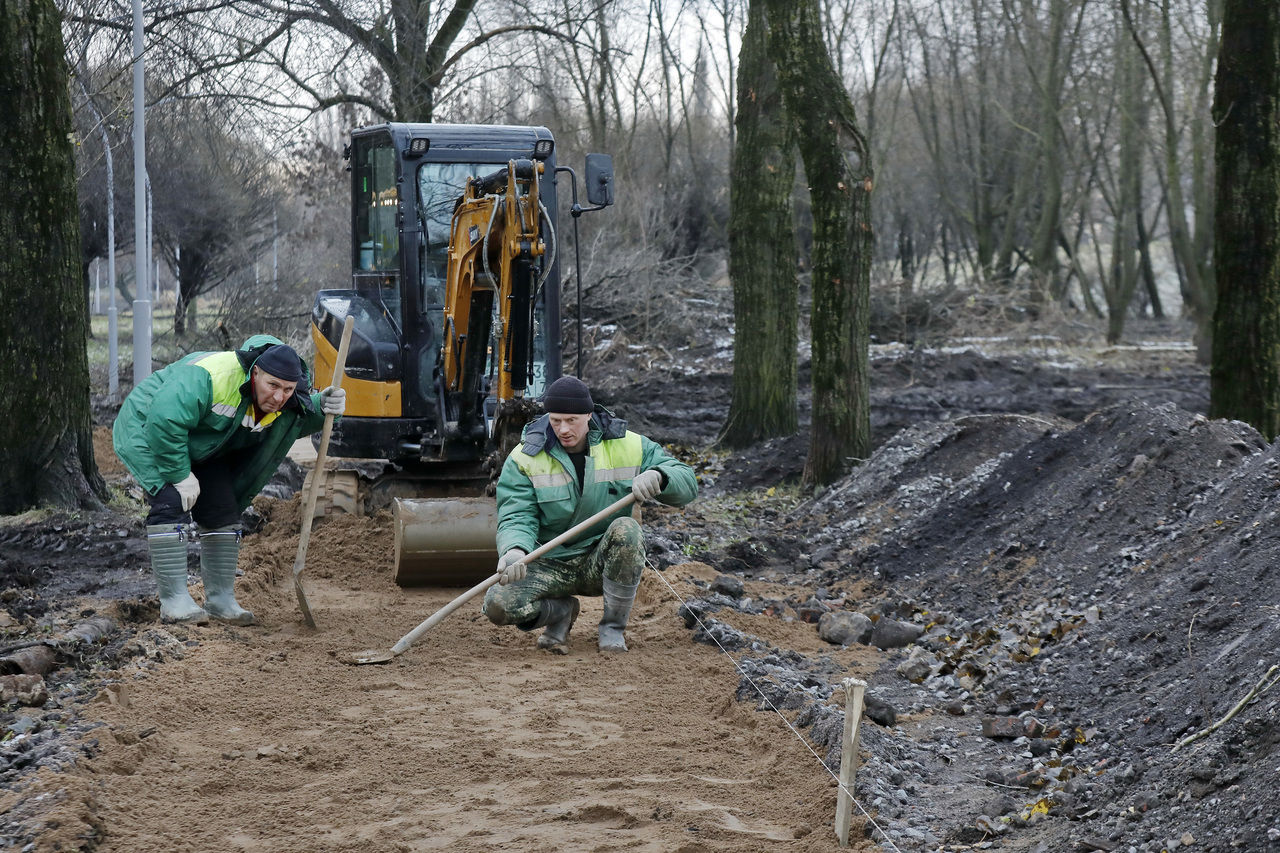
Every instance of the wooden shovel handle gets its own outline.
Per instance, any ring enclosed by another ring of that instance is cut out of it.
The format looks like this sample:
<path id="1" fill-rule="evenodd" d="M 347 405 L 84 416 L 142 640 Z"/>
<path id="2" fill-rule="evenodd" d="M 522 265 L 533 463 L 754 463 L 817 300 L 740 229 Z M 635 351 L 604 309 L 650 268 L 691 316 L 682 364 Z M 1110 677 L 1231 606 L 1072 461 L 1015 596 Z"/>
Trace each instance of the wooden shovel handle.
<path id="1" fill-rule="evenodd" d="M 316 462 L 312 474 L 311 484 L 305 499 L 302 517 L 302 525 L 298 550 L 293 569 L 295 578 L 303 571 L 312 527 L 313 518 L 332 430 L 334 416 L 325 414 Z M 354 322 L 354 317 L 348 314 L 343 327 L 331 382 L 333 388 L 341 388 Z"/>

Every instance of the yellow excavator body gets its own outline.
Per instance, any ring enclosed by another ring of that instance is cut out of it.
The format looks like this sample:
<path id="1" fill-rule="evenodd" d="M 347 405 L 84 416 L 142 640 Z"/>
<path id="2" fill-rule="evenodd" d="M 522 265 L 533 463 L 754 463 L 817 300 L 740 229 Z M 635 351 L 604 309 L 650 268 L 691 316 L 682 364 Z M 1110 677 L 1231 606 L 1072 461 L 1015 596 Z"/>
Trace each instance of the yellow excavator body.
<path id="1" fill-rule="evenodd" d="M 348 315 L 356 318 L 343 378 L 347 409 L 331 433 L 330 456 L 338 458 L 317 504 L 318 512 L 391 510 L 395 537 L 395 581 L 401 585 L 472 585 L 494 571 L 496 518 L 491 486 L 525 423 L 541 409 L 530 402 L 560 373 L 560 289 L 555 247 L 556 176 L 573 175 L 573 216 L 611 204 L 612 194 L 591 193 L 593 161 L 597 184 L 608 189 L 613 169 L 605 155 L 588 155 L 588 197 L 596 208 L 578 207 L 575 173 L 555 166 L 553 138 L 545 128 L 391 123 L 355 130 L 347 150 L 352 176 L 352 287 L 318 292 L 311 316 L 317 388 L 331 383 L 341 326 Z"/>
<path id="2" fill-rule="evenodd" d="M 343 387 L 346 392 L 346 417 L 399 418 L 402 412 L 401 393 L 401 383 L 397 381 L 375 381 L 349 377 L 344 377 Z M 316 380 L 326 385 L 331 383 L 336 361 L 337 351 L 333 344 L 312 325 L 311 335 L 315 353 L 314 360 Z"/>

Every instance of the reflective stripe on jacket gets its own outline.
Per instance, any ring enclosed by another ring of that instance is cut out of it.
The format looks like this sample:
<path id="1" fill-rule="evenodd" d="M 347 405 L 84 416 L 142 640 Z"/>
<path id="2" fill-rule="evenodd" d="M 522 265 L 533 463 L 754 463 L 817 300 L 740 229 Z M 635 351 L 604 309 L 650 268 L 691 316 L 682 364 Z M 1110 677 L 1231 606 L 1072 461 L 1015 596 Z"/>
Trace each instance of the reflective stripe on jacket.
<path id="1" fill-rule="evenodd" d="M 657 500 L 672 506 L 684 506 L 697 496 L 697 481 L 690 466 L 668 455 L 660 445 L 641 435 L 626 430 L 625 424 L 599 405 L 592 417 L 581 489 L 570 457 L 550 430 L 548 417 L 544 415 L 527 425 L 523 435 L 524 443 L 509 454 L 497 484 L 498 529 L 497 546 L 499 554 L 516 547 L 528 553 L 630 493 L 633 478 L 643 470 L 658 469 L 665 475 L 666 485 Z M 629 508 L 596 524 L 575 541 L 561 545 L 548 554 L 549 558 L 565 559 L 590 551 L 614 518 L 630 514 Z"/>

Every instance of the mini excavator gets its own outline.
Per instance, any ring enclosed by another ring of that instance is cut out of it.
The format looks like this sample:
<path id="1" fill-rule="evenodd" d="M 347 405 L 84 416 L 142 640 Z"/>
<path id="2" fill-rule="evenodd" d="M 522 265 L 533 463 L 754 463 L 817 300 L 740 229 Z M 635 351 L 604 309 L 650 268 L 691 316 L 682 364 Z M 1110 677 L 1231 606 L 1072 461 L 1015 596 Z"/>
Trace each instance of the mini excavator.
<path id="1" fill-rule="evenodd" d="M 311 324 L 317 388 L 331 383 L 342 326 L 348 315 L 356 318 L 342 385 L 347 391 L 347 411 L 331 433 L 330 453 L 342 461 L 337 470 L 324 473 L 326 502 L 339 511 L 366 512 L 391 506 L 395 530 L 395 580 L 403 586 L 468 584 L 492 571 L 496 522 L 492 499 L 483 496 L 525 424 L 541 410 L 533 401 L 560 372 L 560 286 L 557 253 L 557 175 L 569 174 L 573 217 L 613 203 L 613 168 L 609 155 L 587 154 L 585 176 L 588 208 L 577 204 L 577 175 L 569 167 L 556 167 L 554 138 L 545 127 L 389 123 L 356 129 L 344 153 L 352 176 L 352 286 L 318 292 Z"/>

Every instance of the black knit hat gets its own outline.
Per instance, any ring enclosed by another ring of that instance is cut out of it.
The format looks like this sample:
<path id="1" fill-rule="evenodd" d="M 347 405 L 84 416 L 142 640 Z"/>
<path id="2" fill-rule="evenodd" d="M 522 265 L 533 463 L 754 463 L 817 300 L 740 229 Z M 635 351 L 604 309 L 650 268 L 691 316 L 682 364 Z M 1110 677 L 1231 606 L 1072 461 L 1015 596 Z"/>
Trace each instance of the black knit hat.
<path id="1" fill-rule="evenodd" d="M 543 405 L 546 412 L 561 414 L 591 414 L 594 410 L 594 405 L 587 385 L 574 376 L 562 376 L 549 386 L 544 396 Z"/>
<path id="2" fill-rule="evenodd" d="M 300 357 L 289 345 L 279 344 L 268 348 L 259 356 L 254 365 L 263 371 L 285 382 L 300 382 L 304 377 Z"/>

